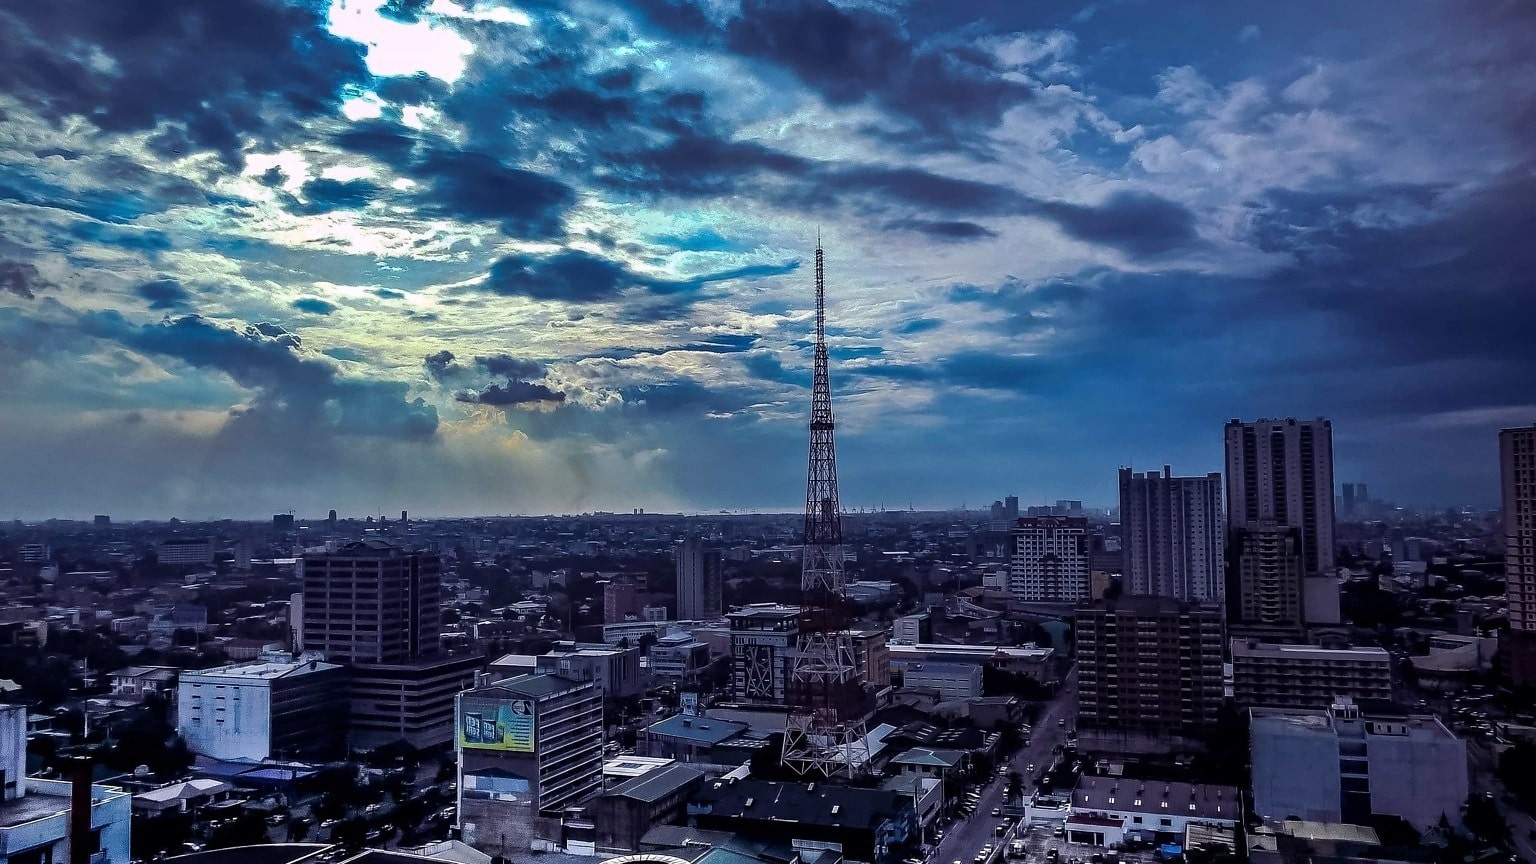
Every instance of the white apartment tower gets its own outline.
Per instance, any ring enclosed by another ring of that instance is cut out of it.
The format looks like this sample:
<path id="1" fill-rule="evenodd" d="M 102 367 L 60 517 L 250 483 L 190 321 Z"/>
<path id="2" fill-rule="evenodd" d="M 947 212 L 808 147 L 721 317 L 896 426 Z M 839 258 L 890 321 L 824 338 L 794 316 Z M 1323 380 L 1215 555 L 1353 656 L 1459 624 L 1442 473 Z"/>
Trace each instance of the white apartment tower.
<path id="1" fill-rule="evenodd" d="M 1203 477 L 1173 477 L 1169 466 L 1164 466 L 1162 473 L 1150 472 L 1139 474 L 1125 467 L 1119 471 L 1121 533 L 1125 565 L 1126 588 L 1129 593 L 1217 603 L 1224 595 L 1226 533 L 1221 492 L 1221 475 L 1213 472 Z"/>
<path id="2" fill-rule="evenodd" d="M 1508 652 L 1511 662 L 1510 675 L 1518 685 L 1536 686 L 1536 423 L 1531 426 L 1503 429 L 1499 436 L 1507 598 L 1510 627 Z"/>
<path id="3" fill-rule="evenodd" d="M 1024 517 L 1015 521 L 1011 534 L 1011 560 L 1009 574 L 1009 592 L 1018 600 L 1026 602 L 1080 602 L 1090 599 L 1090 570 L 1086 519 L 1082 517 Z"/>

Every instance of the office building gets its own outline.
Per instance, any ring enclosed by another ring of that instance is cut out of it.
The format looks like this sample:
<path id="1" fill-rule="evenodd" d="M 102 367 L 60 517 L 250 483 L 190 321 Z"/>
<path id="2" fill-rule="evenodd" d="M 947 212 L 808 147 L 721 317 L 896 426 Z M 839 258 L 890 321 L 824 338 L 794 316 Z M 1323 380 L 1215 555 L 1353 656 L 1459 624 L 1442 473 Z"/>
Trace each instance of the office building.
<path id="1" fill-rule="evenodd" d="M 1333 705 L 1340 696 L 1356 700 L 1392 700 L 1392 662 L 1390 653 L 1379 647 L 1330 649 L 1307 645 L 1288 645 L 1265 643 L 1252 639 L 1231 639 L 1231 657 L 1234 702 L 1241 707 L 1273 707 L 1325 709 Z"/>
<path id="2" fill-rule="evenodd" d="M 577 681 L 552 674 L 533 674 L 482 684 L 467 690 L 457 698 L 454 740 L 460 766 L 458 819 L 464 842 L 492 855 L 524 855 L 531 851 L 564 851 L 564 811 L 602 790 L 602 701 L 591 681 Z"/>
<path id="3" fill-rule="evenodd" d="M 162 540 L 157 549 L 157 559 L 159 563 L 171 565 L 202 565 L 211 564 L 214 559 L 214 542 L 208 538 L 181 538 Z"/>
<path id="4" fill-rule="evenodd" d="M 1011 531 L 1011 558 L 1008 581 L 1010 594 L 1018 601 L 1076 603 L 1089 599 L 1090 573 L 1086 518 L 1080 517 L 1038 516 L 1017 519 Z"/>
<path id="5" fill-rule="evenodd" d="M 799 608 L 770 603 L 749 605 L 726 616 L 730 624 L 734 703 L 782 707 L 786 705 L 785 687 L 792 673 L 798 633 Z"/>
<path id="6" fill-rule="evenodd" d="M 1087 749 L 1132 752 L 1189 746 L 1216 722 L 1224 696 L 1221 608 L 1165 598 L 1129 595 L 1078 608 L 1074 619 L 1079 663 L 1079 729 Z M 1097 743 L 1089 744 L 1090 733 Z"/>
<path id="7" fill-rule="evenodd" d="M 1503 528 L 1505 553 L 1506 593 L 1510 627 L 1506 652 L 1510 660 L 1510 677 L 1518 686 L 1536 686 L 1536 423 L 1531 426 L 1505 429 L 1499 433 Z"/>
<path id="8" fill-rule="evenodd" d="M 348 703 L 337 695 L 347 693 L 348 677 L 344 667 L 311 659 L 294 662 L 261 662 L 182 672 L 177 686 L 178 730 L 193 753 L 223 761 L 258 761 L 270 758 L 325 760 L 344 754 Z"/>
<path id="9" fill-rule="evenodd" d="M 395 663 L 355 663 L 350 666 L 351 678 L 348 741 L 353 748 L 368 749 L 402 741 L 415 749 L 426 749 L 448 745 L 453 738 L 454 698 L 472 685 L 485 660 L 479 655 L 438 655 Z"/>
<path id="10" fill-rule="evenodd" d="M 346 664 L 351 669 L 349 743 L 355 747 L 376 747 L 399 740 L 419 748 L 445 745 L 452 739 L 454 695 L 470 685 L 483 660 L 478 655 L 445 656 L 440 649 L 441 566 L 437 554 L 413 551 L 376 539 L 339 544 L 331 551 L 303 557 L 302 643 L 306 651 L 320 653 L 328 661 Z"/>
<path id="11" fill-rule="evenodd" d="M 1232 531 L 1229 549 L 1232 577 L 1228 602 L 1230 628 L 1233 635 L 1250 636 L 1279 641 L 1299 641 L 1304 633 L 1305 622 L 1303 596 L 1305 583 L 1299 531 L 1293 527 L 1271 523 L 1249 523 Z"/>
<path id="12" fill-rule="evenodd" d="M 534 672 L 556 674 L 569 679 L 593 682 L 600 697 L 607 699 L 627 699 L 641 694 L 644 689 L 641 671 L 641 649 L 636 642 L 627 647 L 611 646 L 601 643 L 558 642 L 551 650 L 534 658 Z"/>
<path id="13" fill-rule="evenodd" d="M 675 556 L 677 619 L 684 621 L 697 621 L 718 619 L 723 613 L 723 562 L 720 550 L 706 548 L 698 536 L 689 536 L 678 548 Z"/>
<path id="14" fill-rule="evenodd" d="M 1249 714 L 1255 815 L 1280 820 L 1291 818 L 1332 823 L 1369 824 L 1372 816 L 1399 816 L 1421 832 L 1437 826 L 1443 818 L 1458 826 L 1469 789 L 1466 745 L 1430 714 L 1412 714 L 1388 703 L 1361 703 L 1343 699 L 1326 711 L 1256 707 Z"/>
<path id="15" fill-rule="evenodd" d="M 1215 603 L 1224 598 L 1226 528 L 1221 499 L 1221 475 L 1215 472 L 1202 477 L 1173 477 L 1170 466 L 1164 466 L 1162 473 L 1148 472 L 1139 474 L 1123 467 L 1119 473 L 1121 535 L 1123 554 L 1123 584 L 1127 593 Z"/>
<path id="16" fill-rule="evenodd" d="M 319 652 L 330 662 L 397 664 L 439 654 L 441 569 L 437 554 L 416 552 L 376 539 L 341 544 L 332 552 L 303 556 L 303 643 L 307 651 Z"/>
<path id="17" fill-rule="evenodd" d="M 1308 421 L 1263 419 L 1252 422 L 1230 420 L 1225 429 L 1226 477 L 1229 533 L 1248 529 L 1255 525 L 1272 525 L 1294 528 L 1304 582 L 1302 609 L 1305 625 L 1335 625 L 1340 624 L 1334 538 L 1334 495 L 1331 421 L 1320 418 Z"/>
<path id="18" fill-rule="evenodd" d="M 977 644 L 919 643 L 910 645 L 897 644 L 889 646 L 891 670 L 903 672 L 914 665 L 934 663 L 967 665 L 979 667 L 989 666 L 1017 675 L 1028 676 L 1044 686 L 1054 686 L 1058 681 L 1058 658 L 1054 649 L 1050 648 Z"/>
<path id="19" fill-rule="evenodd" d="M 648 656 L 648 671 L 653 679 L 689 684 L 696 683 L 700 674 L 707 669 L 711 661 L 710 649 L 706 643 L 699 641 L 690 633 L 680 631 L 663 636 L 650 649 Z"/>
<path id="20" fill-rule="evenodd" d="M 1003 517 L 1011 524 L 1019 518 L 1019 498 L 1015 495 L 1005 496 L 1003 504 Z"/>
<path id="21" fill-rule="evenodd" d="M 27 712 L 23 705 L 0 705 L 0 862 L 25 864 L 74 861 L 77 850 L 86 853 L 80 858 L 96 864 L 127 864 L 130 860 L 131 796 L 118 787 L 92 784 L 88 768 L 67 781 L 26 777 Z M 88 823 L 74 824 L 76 801 L 88 815 Z"/>
<path id="22" fill-rule="evenodd" d="M 916 663 L 907 665 L 902 672 L 902 690 L 931 693 L 944 700 L 974 698 L 982 695 L 982 667 L 978 665 L 934 663 Z"/>

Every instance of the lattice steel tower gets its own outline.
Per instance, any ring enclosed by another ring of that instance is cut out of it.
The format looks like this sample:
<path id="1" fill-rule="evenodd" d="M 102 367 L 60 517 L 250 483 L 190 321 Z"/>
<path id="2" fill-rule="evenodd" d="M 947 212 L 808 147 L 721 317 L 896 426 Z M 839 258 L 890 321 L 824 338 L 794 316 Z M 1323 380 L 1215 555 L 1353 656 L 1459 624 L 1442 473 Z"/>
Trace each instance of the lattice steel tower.
<path id="1" fill-rule="evenodd" d="M 789 709 L 781 761 L 800 775 L 830 777 L 839 773 L 850 778 L 867 766 L 869 758 L 865 721 L 873 701 L 858 671 L 848 619 L 843 564 L 842 533 L 825 331 L 824 256 L 819 240 L 815 253 L 816 310 L 812 407 L 809 428 L 809 460 L 802 560 L 802 598 L 798 626 L 797 651 L 787 690 Z"/>

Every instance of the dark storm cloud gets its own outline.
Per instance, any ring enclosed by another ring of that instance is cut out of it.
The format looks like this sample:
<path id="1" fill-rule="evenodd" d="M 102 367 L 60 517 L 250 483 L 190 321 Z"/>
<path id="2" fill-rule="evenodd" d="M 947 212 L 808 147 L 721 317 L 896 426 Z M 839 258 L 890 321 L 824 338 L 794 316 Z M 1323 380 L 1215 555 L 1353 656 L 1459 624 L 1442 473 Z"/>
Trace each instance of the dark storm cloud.
<path id="1" fill-rule="evenodd" d="M 246 138 L 270 139 L 279 136 L 293 119 L 329 113 L 337 107 L 343 87 L 368 81 L 362 45 L 330 35 L 320 3 L 287 4 L 268 0 L 142 0 L 124 4 L 113 0 L 16 0 L 0 11 L 0 88 L 52 120 L 81 115 L 106 132 L 135 132 L 170 123 L 163 149 L 173 155 L 179 149 L 214 150 L 234 165 Z M 96 50 L 111 63 L 91 59 Z"/>
<path id="2" fill-rule="evenodd" d="M 433 353 L 426 356 L 423 362 L 430 376 L 435 380 L 442 382 L 458 378 L 467 374 L 469 370 L 462 365 L 457 363 L 455 354 L 451 351 L 445 349 Z"/>
<path id="3" fill-rule="evenodd" d="M 431 4 L 431 0 L 386 0 L 376 9 L 381 16 L 405 23 L 417 23 L 421 18 L 422 14 Z"/>
<path id="4" fill-rule="evenodd" d="M 606 95 L 575 86 L 563 86 L 542 94 L 532 93 L 516 94 L 509 99 L 511 104 L 526 111 L 571 123 L 588 130 L 598 127 L 606 127 L 635 119 L 637 111 L 634 100 L 623 96 Z"/>
<path id="5" fill-rule="evenodd" d="M 885 228 L 889 230 L 912 231 L 942 242 L 959 242 L 997 237 L 996 232 L 976 223 L 967 221 L 939 221 L 910 218 L 896 220 L 886 223 Z"/>
<path id="6" fill-rule="evenodd" d="M 956 125 L 995 125 L 1004 111 L 1030 97 L 1027 86 L 1002 78 L 990 57 L 959 45 L 924 45 L 910 35 L 896 16 L 868 7 L 841 7 L 825 0 L 744 0 L 740 14 L 727 25 L 727 45 L 737 53 L 784 67 L 833 105 L 846 105 L 871 99 L 890 111 L 909 118 L 926 131 L 950 138 Z"/>
<path id="7" fill-rule="evenodd" d="M 239 329 L 227 327 L 197 315 L 188 315 L 154 324 L 135 325 L 114 310 L 81 315 L 79 326 L 89 336 L 112 341 L 139 352 L 178 360 L 192 367 L 223 372 L 241 386 L 258 391 L 255 401 L 236 417 L 241 423 L 258 424 L 275 432 L 312 434 L 316 431 L 404 440 L 425 440 L 434 437 L 438 422 L 436 409 L 421 399 L 407 399 L 408 386 L 400 382 L 342 378 L 331 363 L 302 353 L 302 340 L 278 325 L 269 323 L 248 324 Z"/>
<path id="8" fill-rule="evenodd" d="M 378 184 L 365 179 L 341 180 L 318 178 L 304 183 L 299 190 L 303 201 L 295 210 L 305 214 L 319 214 L 341 209 L 362 209 L 378 198 L 383 190 Z"/>
<path id="9" fill-rule="evenodd" d="M 505 384 L 492 384 L 478 391 L 461 391 L 455 394 L 455 399 L 462 402 L 504 407 L 535 403 L 563 403 L 567 396 L 562 392 L 555 391 L 544 385 L 510 378 Z"/>
<path id="10" fill-rule="evenodd" d="M 896 333 L 904 335 L 913 335 L 931 331 L 940 328 L 944 323 L 943 319 L 925 317 L 912 320 L 895 328 Z"/>
<path id="11" fill-rule="evenodd" d="M 31 263 L 6 259 L 0 261 L 0 293 L 9 293 L 25 299 L 33 299 L 36 291 L 54 287 L 42 277 L 36 266 Z"/>
<path id="12" fill-rule="evenodd" d="M 336 303 L 317 297 L 301 297 L 291 303 L 292 308 L 298 311 L 310 314 L 326 316 L 334 312 L 339 308 Z"/>
<path id="13" fill-rule="evenodd" d="M 791 272 L 798 267 L 798 262 L 776 265 L 754 265 L 686 279 L 668 279 L 637 274 L 621 263 L 577 250 L 565 250 L 547 258 L 518 253 L 502 258 L 493 265 L 484 287 L 487 291 L 506 296 L 522 296 L 538 300 L 555 300 L 574 303 L 591 303 L 615 300 L 625 291 L 633 289 L 660 296 L 686 294 L 697 291 L 710 283 L 740 278 L 760 278 Z"/>
<path id="14" fill-rule="evenodd" d="M 427 213 L 448 218 L 496 222 L 508 236 L 531 238 L 550 238 L 561 234 L 564 213 L 575 201 L 574 191 L 566 184 L 542 174 L 510 166 L 485 153 L 441 150 L 432 151 L 410 172 L 430 184 L 423 197 Z"/>
<path id="15" fill-rule="evenodd" d="M 138 285 L 134 292 L 148 302 L 150 310 L 167 310 L 185 307 L 192 296 L 177 280 L 170 278 L 162 278 Z"/>
<path id="16" fill-rule="evenodd" d="M 1088 206 L 1047 201 L 1040 205 L 1040 214 L 1055 222 L 1064 232 L 1078 239 L 1115 248 L 1137 257 L 1149 257 L 1188 248 L 1196 239 L 1194 214 L 1184 206 L 1160 197 L 1145 193 L 1121 191 L 1112 195 L 1100 205 Z"/>
<path id="17" fill-rule="evenodd" d="M 334 140 L 337 145 L 349 151 L 370 156 L 398 169 L 403 169 L 409 165 L 420 140 L 416 132 L 403 124 L 390 120 L 374 119 L 354 123 L 349 128 L 335 136 Z"/>
<path id="18" fill-rule="evenodd" d="M 543 376 L 543 366 L 535 361 L 516 357 L 503 353 L 475 357 L 476 365 L 493 376 L 509 378 L 533 378 Z"/>
<path id="19" fill-rule="evenodd" d="M 386 288 L 377 288 L 372 291 L 373 294 L 381 299 L 390 300 L 395 300 L 402 299 L 406 296 L 404 292 L 398 290 Z"/>

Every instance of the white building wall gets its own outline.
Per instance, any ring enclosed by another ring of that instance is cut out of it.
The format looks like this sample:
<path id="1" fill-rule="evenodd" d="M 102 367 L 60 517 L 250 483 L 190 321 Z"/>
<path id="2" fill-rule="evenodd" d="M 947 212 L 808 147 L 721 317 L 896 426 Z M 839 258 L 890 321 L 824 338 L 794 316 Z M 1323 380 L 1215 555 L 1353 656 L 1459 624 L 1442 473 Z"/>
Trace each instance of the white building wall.
<path id="1" fill-rule="evenodd" d="M 1261 817 L 1283 820 L 1289 818 L 1326 822 L 1342 822 L 1338 741 L 1330 727 L 1326 733 L 1285 727 L 1276 728 L 1257 720 L 1252 727 L 1251 747 L 1253 786 L 1253 810 Z"/>
<path id="2" fill-rule="evenodd" d="M 271 693 L 269 682 L 262 680 L 243 681 L 202 676 L 189 676 L 184 673 L 178 685 L 178 729 L 192 752 L 220 760 L 260 760 L 271 755 Z"/>
<path id="3" fill-rule="evenodd" d="M 1368 739 L 1368 783 L 1374 812 L 1400 816 L 1422 831 L 1438 825 L 1443 814 L 1453 826 L 1461 824 L 1461 807 L 1468 797 L 1468 766 L 1465 742 L 1454 738 L 1425 739 L 1388 735 L 1370 735 Z"/>
<path id="4" fill-rule="evenodd" d="M 903 688 L 910 690 L 926 690 L 937 691 L 942 699 L 959 699 L 970 698 L 982 695 L 982 670 L 980 666 L 935 668 L 930 666 L 913 665 L 908 667 L 903 674 Z"/>
<path id="5" fill-rule="evenodd" d="M 25 775 L 27 718 L 26 707 L 18 705 L 0 705 L 0 771 L 4 772 L 5 783 L 17 783 L 14 789 L 7 787 L 3 792 L 4 801 L 25 795 L 28 780 Z"/>

